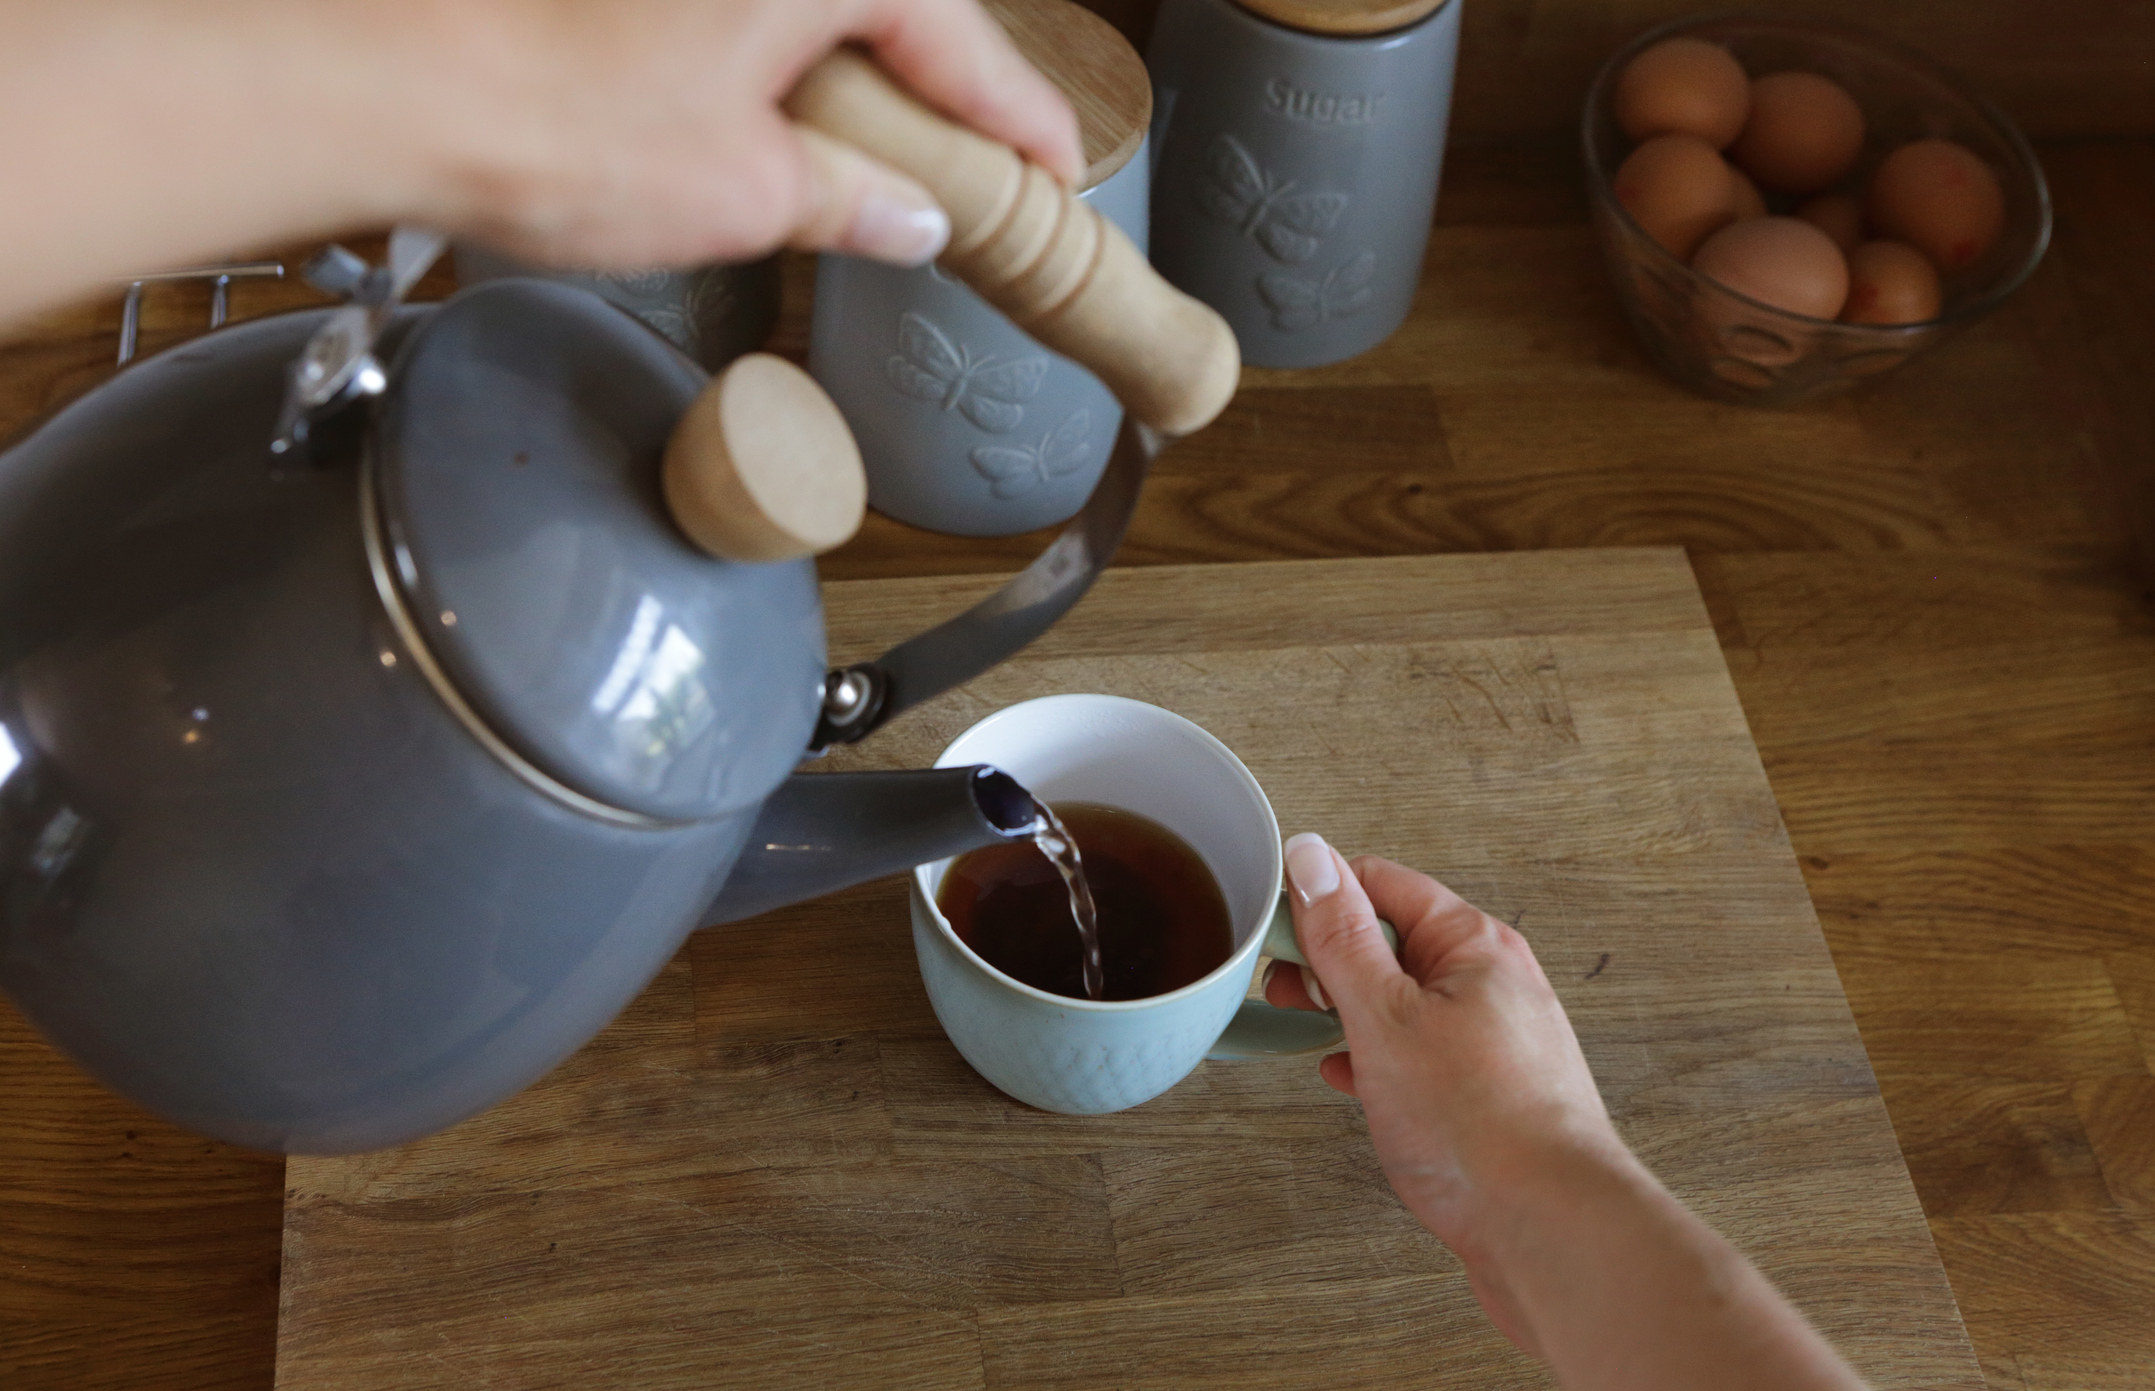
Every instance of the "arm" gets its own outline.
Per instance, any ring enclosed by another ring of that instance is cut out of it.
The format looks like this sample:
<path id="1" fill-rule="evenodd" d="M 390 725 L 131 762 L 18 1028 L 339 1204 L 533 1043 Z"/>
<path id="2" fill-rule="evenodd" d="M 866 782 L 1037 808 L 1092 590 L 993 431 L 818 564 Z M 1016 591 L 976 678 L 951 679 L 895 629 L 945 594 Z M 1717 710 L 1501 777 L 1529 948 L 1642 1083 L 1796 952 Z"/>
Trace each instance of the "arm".
<path id="1" fill-rule="evenodd" d="M 1568 1391 L 1706 1391 L 1740 1385 L 1765 1391 L 1858 1391 L 1860 1379 L 1745 1258 L 1668 1194 L 1630 1153 L 1614 1130 L 1561 1006 L 1523 937 L 1427 877 L 1372 856 L 1348 864 L 1315 836 L 1297 836 L 1288 855 L 1298 933 L 1315 971 L 1316 996 L 1338 1006 L 1351 1051 L 1325 1058 L 1320 1069 L 1328 1083 L 1361 1098 L 1387 1178 L 1409 1210 L 1462 1257 L 1478 1300 L 1507 1337 L 1550 1363 Z M 1274 1004 L 1313 1004 L 1309 977 L 1282 971 L 1266 987 Z M 1396 960 L 1374 925 L 1380 913 L 1400 927 L 1402 947 Z"/>
<path id="2" fill-rule="evenodd" d="M 0 15 L 0 313 L 4 324 L 142 270 L 215 258 L 241 249 L 410 219 L 555 264 L 629 267 L 750 258 L 790 243 L 918 264 L 939 251 L 949 224 L 917 183 L 787 122 L 777 106 L 799 75 L 834 44 L 856 39 L 930 104 L 1030 154 L 1068 181 L 1081 169 L 1074 120 L 1059 94 L 1026 63 L 972 0 L 69 0 L 4 0 Z"/>

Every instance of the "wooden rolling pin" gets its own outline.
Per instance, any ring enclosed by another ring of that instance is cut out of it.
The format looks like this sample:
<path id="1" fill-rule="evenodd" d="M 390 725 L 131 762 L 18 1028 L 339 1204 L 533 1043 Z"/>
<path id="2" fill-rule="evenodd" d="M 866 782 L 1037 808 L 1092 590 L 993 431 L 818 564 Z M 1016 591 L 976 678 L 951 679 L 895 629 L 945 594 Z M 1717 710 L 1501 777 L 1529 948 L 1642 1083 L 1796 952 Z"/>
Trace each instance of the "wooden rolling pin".
<path id="1" fill-rule="evenodd" d="M 840 49 L 811 69 L 785 103 L 794 120 L 868 154 L 926 186 L 952 219 L 952 238 L 939 263 L 1042 343 L 1094 372 L 1137 420 L 1169 435 L 1186 435 L 1211 422 L 1233 396 L 1239 378 L 1240 354 L 1232 331 L 1216 311 L 1167 284 L 1122 232 L 1041 168 L 999 143 L 957 125 L 909 97 L 860 52 Z"/>

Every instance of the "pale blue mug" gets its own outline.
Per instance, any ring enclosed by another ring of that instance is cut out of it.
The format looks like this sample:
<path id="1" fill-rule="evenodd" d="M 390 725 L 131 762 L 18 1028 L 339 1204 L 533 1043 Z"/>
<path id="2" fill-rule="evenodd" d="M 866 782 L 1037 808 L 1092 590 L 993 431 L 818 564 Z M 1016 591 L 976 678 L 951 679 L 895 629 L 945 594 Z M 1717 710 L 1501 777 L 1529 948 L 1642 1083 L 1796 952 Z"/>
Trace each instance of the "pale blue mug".
<path id="1" fill-rule="evenodd" d="M 917 867 L 910 894 L 914 943 L 928 997 L 947 1036 L 974 1070 L 1007 1095 L 1040 1109 L 1069 1114 L 1103 1114 L 1133 1107 L 1168 1090 L 1204 1061 L 1319 1053 L 1339 1046 L 1343 1036 L 1336 1014 L 1278 1008 L 1246 998 L 1259 957 L 1303 962 L 1281 889 L 1283 861 L 1278 823 L 1260 784 L 1228 747 L 1198 725 L 1161 707 L 1112 695 L 1064 693 L 1009 706 L 968 729 L 942 753 L 939 768 L 990 762 L 1022 781 L 1041 801 L 1101 802 L 1139 813 L 1175 831 L 1205 860 L 1227 901 L 1235 946 L 1228 959 L 1208 975 L 1175 991 L 1130 1001 L 1091 1001 L 1058 995 L 1024 984 L 989 964 L 965 945 L 935 905 L 950 859 Z"/>

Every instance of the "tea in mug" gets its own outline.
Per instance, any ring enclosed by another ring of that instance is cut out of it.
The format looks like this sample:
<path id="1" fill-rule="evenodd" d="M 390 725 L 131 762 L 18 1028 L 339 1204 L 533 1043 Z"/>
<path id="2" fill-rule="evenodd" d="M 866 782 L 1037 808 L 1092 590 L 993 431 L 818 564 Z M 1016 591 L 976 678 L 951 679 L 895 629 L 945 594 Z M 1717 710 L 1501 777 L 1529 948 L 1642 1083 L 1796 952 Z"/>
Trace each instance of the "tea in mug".
<path id="1" fill-rule="evenodd" d="M 1234 949 L 1231 917 L 1222 892 L 1202 857 L 1173 831 L 1141 814 L 1097 803 L 1057 803 L 1052 809 L 1077 845 L 1097 913 L 1104 1000 L 1134 1000 L 1167 993 L 1199 980 L 1227 961 Z M 1055 865 L 1032 842 L 1020 840 L 977 849 L 955 860 L 936 894 L 938 906 L 964 945 L 1000 971 L 1039 990 L 1086 1000 L 1083 945 L 1069 891 Z"/>

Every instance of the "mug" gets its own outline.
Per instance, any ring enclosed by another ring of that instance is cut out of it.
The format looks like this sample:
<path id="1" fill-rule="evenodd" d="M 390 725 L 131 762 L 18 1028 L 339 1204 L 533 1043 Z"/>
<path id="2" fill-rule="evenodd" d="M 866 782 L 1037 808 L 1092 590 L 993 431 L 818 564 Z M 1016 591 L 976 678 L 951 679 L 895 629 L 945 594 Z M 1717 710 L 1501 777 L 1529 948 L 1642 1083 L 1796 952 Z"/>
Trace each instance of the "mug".
<path id="1" fill-rule="evenodd" d="M 1306 32 L 1261 17 L 1231 0 L 1164 0 L 1147 54 L 1154 83 L 1153 262 L 1169 281 L 1218 310 L 1234 328 L 1247 364 L 1268 367 L 1311 367 L 1351 358 L 1383 341 L 1405 320 L 1418 287 L 1443 159 L 1463 0 L 1446 0 L 1406 27 L 1370 35 Z"/>
<path id="2" fill-rule="evenodd" d="M 612 272 L 560 270 L 530 265 L 476 244 L 457 243 L 453 251 L 458 284 L 466 286 L 502 278 L 540 278 L 592 291 L 653 329 L 714 374 L 737 358 L 763 346 L 776 323 L 779 306 L 779 278 L 775 258 L 736 264 L 716 264 L 680 270 L 653 269 Z"/>
<path id="3" fill-rule="evenodd" d="M 1136 1106 L 1173 1086 L 1204 1060 L 1310 1053 L 1336 1047 L 1343 1035 L 1333 1014 L 1278 1008 L 1245 998 L 1259 955 L 1301 962 L 1282 892 L 1282 849 L 1277 821 L 1262 788 L 1231 750 L 1193 722 L 1154 705 L 1111 695 L 1066 693 L 1009 706 L 968 729 L 939 758 L 937 767 L 990 763 L 1008 772 L 1043 802 L 1090 801 L 1137 812 L 1173 830 L 1203 858 L 1227 901 L 1235 946 L 1227 961 L 1198 981 L 1166 994 L 1128 1001 L 1093 1001 L 1057 995 L 1028 986 L 988 964 L 962 942 L 935 904 L 950 859 L 917 867 L 910 892 L 914 945 L 929 999 L 947 1036 L 976 1072 L 1003 1092 L 1040 1110 L 1097 1115 Z"/>
<path id="4" fill-rule="evenodd" d="M 842 410 L 860 445 L 873 509 L 904 523 L 948 534 L 983 537 L 1018 534 L 1063 522 L 1080 510 L 1103 472 L 1123 414 L 1114 395 L 1083 367 L 1046 349 L 966 287 L 934 266 L 907 270 L 828 253 L 818 258 L 808 369 Z M 1144 249 L 1147 242 L 1149 153 L 1142 143 L 1122 167 L 1079 195 Z"/>

